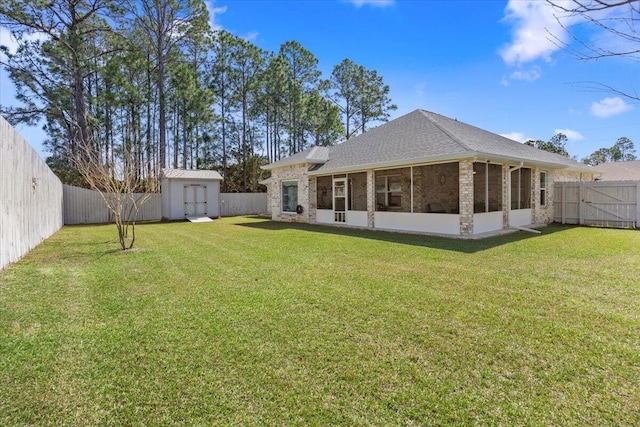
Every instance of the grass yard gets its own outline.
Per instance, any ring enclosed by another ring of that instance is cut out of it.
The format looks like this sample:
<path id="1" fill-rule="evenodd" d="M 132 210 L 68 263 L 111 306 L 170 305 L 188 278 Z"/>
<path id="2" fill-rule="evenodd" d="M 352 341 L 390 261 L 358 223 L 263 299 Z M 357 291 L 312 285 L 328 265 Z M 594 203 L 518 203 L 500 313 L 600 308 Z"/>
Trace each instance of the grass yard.
<path id="1" fill-rule="evenodd" d="M 400 425 L 640 425 L 640 231 L 549 226 L 539 235 L 520 233 L 478 241 L 469 241 L 286 224 L 245 217 L 220 219 L 208 224 L 173 223 L 139 225 L 137 251 L 120 253 L 115 226 L 66 227 L 15 264 L 0 272 L 0 425 Z"/>

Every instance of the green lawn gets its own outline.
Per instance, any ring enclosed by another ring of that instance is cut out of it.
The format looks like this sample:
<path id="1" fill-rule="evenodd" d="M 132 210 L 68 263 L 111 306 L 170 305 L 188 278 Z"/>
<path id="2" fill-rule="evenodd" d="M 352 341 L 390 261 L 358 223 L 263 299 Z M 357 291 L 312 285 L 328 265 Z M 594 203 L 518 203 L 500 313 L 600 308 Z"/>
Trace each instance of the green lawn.
<path id="1" fill-rule="evenodd" d="M 0 272 L 0 425 L 402 425 L 640 425 L 640 231 L 550 226 L 540 235 L 520 233 L 477 241 L 468 241 L 276 223 L 255 218 L 226 218 L 207 224 L 174 223 L 138 225 L 137 251 L 119 252 L 115 226 L 66 227 L 20 261 Z"/>

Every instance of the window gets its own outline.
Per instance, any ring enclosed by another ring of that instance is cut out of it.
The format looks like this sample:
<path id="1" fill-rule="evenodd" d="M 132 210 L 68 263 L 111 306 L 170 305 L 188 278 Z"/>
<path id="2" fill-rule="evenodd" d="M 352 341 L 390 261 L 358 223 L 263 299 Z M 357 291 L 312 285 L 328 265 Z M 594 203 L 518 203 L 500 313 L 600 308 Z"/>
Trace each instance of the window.
<path id="1" fill-rule="evenodd" d="M 397 210 L 401 209 L 402 195 L 402 181 L 400 175 L 392 175 L 388 176 L 376 176 L 376 202 L 377 210 Z"/>
<path id="2" fill-rule="evenodd" d="M 282 212 L 290 212 L 295 213 L 298 202 L 298 181 L 282 181 Z"/>
<path id="3" fill-rule="evenodd" d="M 531 168 L 520 168 L 511 172 L 511 210 L 524 209 L 531 209 Z"/>
<path id="4" fill-rule="evenodd" d="M 540 205 L 542 206 L 546 206 L 546 198 L 547 190 L 546 192 L 547 178 L 547 173 L 541 170 L 540 175 Z"/>

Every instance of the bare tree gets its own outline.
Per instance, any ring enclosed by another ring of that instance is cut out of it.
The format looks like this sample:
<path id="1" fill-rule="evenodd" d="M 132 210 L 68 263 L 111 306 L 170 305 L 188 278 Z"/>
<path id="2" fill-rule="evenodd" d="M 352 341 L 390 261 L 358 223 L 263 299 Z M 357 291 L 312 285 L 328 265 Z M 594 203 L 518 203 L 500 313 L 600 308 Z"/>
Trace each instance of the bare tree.
<path id="1" fill-rule="evenodd" d="M 99 192 L 106 206 L 113 216 L 118 232 L 120 246 L 122 250 L 128 250 L 133 247 L 136 239 L 135 228 L 137 215 L 144 203 L 154 195 L 146 191 L 150 187 L 157 188 L 157 185 L 151 185 L 139 172 L 139 161 L 136 149 L 130 144 L 119 147 L 114 162 L 104 162 L 98 154 L 89 148 L 75 156 L 73 160 L 74 165 L 77 170 L 92 189 Z"/>
<path id="2" fill-rule="evenodd" d="M 569 42 L 564 42 L 562 37 L 557 34 L 551 34 L 553 41 L 559 46 L 567 50 L 575 58 L 586 61 L 614 57 L 623 58 L 633 61 L 640 61 L 640 0 L 574 0 L 569 2 L 556 0 L 546 0 L 547 4 L 553 7 L 556 12 L 555 16 L 562 29 L 569 35 Z M 616 43 L 602 43 L 596 44 L 587 40 L 572 29 L 572 25 L 567 23 L 583 23 L 610 36 Z M 585 85 L 593 90 L 615 93 L 633 100 L 640 101 L 640 95 L 634 88 L 628 89 L 615 88 L 603 83 L 584 82 L 580 85 Z"/>

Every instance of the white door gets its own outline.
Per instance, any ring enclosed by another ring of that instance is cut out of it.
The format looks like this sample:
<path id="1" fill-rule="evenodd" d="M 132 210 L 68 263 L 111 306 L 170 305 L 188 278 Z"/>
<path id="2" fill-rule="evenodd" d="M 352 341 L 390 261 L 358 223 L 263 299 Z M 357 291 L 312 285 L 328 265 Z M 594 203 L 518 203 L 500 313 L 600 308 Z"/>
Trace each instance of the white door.
<path id="1" fill-rule="evenodd" d="M 346 178 L 339 178 L 334 180 L 333 202 L 334 214 L 334 222 L 345 223 L 346 221 L 346 202 L 347 198 L 346 189 Z"/>
<path id="2" fill-rule="evenodd" d="M 197 184 L 184 185 L 184 213 L 185 217 L 190 216 L 207 216 L 207 209 L 206 186 Z"/>

